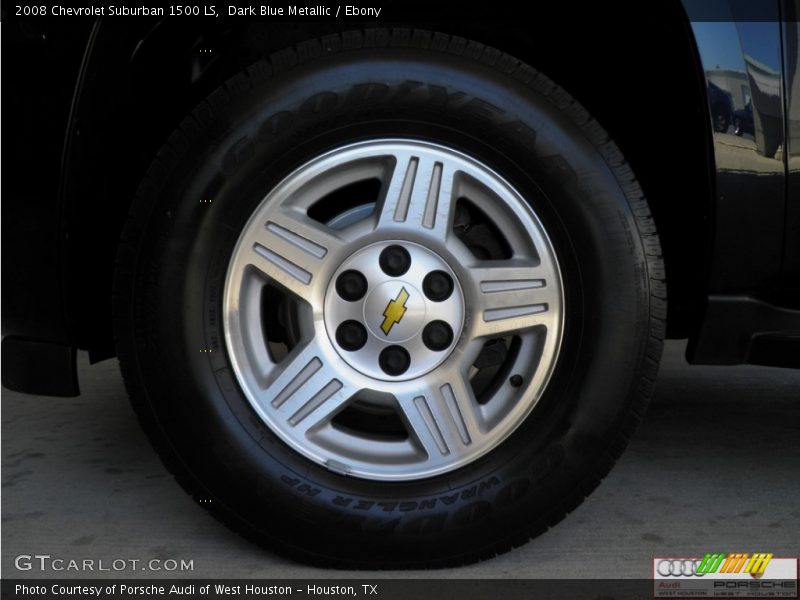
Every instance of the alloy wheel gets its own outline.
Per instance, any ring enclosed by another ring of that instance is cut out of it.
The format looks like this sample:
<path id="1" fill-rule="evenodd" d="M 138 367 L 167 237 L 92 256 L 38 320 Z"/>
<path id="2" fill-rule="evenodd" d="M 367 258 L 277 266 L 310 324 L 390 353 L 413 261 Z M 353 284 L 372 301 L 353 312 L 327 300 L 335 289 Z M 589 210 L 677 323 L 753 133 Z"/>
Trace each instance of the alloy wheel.
<path id="1" fill-rule="evenodd" d="M 505 439 L 532 413 L 552 373 L 561 344 L 564 305 L 561 274 L 553 246 L 532 207 L 511 185 L 487 165 L 441 144 L 388 138 L 337 148 L 297 168 L 263 198 L 241 233 L 227 271 L 222 315 L 228 353 L 235 375 L 254 411 L 284 442 L 309 459 L 333 471 L 372 480 L 416 480 L 451 471 L 483 457 Z"/>

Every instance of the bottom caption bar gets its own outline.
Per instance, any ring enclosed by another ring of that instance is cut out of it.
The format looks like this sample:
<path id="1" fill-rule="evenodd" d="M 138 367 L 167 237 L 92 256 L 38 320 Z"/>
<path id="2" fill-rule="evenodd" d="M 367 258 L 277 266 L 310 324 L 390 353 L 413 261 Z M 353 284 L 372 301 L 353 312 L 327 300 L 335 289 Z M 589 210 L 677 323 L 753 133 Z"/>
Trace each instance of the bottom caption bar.
<path id="1" fill-rule="evenodd" d="M 2 579 L 2 599 L 42 599 L 65 600 L 108 599 L 261 599 L 277 599 L 286 598 L 314 600 L 339 597 L 378 600 L 496 600 L 547 600 L 612 598 L 616 600 L 651 600 L 653 596 L 652 580 L 571 580 L 485 579 L 481 580 L 459 579 L 375 579 L 357 580 L 316 579 L 312 580 L 188 580 L 129 580 L 97 579 L 89 580 L 67 579 L 58 580 Z"/>

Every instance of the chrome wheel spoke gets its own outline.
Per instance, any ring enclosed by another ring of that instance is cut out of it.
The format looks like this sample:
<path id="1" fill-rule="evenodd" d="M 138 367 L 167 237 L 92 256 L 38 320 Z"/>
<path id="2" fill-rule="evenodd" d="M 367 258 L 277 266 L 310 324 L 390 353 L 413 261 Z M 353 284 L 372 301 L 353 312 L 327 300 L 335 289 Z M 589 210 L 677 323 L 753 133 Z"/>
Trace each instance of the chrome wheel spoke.
<path id="1" fill-rule="evenodd" d="M 306 297 L 311 286 L 319 282 L 318 274 L 325 264 L 326 258 L 338 252 L 344 243 L 334 233 L 322 225 L 314 222 L 302 213 L 285 209 L 270 216 L 261 229 L 254 229 L 247 238 L 252 251 L 250 258 L 251 264 L 271 279 L 297 296 Z"/>
<path id="2" fill-rule="evenodd" d="M 300 433 L 304 432 L 329 420 L 348 401 L 355 391 L 353 386 L 326 364 L 326 359 L 318 344 L 312 341 L 300 350 L 287 356 L 279 366 L 279 374 L 259 396 L 264 410 L 273 411 L 277 419 Z"/>
<path id="3" fill-rule="evenodd" d="M 553 289 L 553 279 L 550 275 L 549 269 L 533 265 L 527 261 L 501 261 L 498 266 L 481 266 L 470 269 L 471 284 L 476 293 L 475 314 L 472 337 L 499 336 L 524 330 L 541 325 L 551 328 L 557 316 L 554 312 L 559 303 L 559 289 Z"/>
<path id="4" fill-rule="evenodd" d="M 452 221 L 451 214 L 455 204 L 453 195 L 455 178 L 458 171 L 452 164 L 421 153 L 396 153 L 394 166 L 385 185 L 385 196 L 381 205 L 378 228 L 411 228 L 441 239 L 445 237 Z"/>
<path id="5" fill-rule="evenodd" d="M 453 375 L 437 386 L 408 393 L 398 399 L 404 420 L 411 433 L 424 450 L 431 462 L 440 462 L 445 456 L 450 458 L 464 454 L 465 450 L 474 444 L 479 444 L 485 435 L 483 424 L 474 394 L 466 378 L 457 373 Z"/>

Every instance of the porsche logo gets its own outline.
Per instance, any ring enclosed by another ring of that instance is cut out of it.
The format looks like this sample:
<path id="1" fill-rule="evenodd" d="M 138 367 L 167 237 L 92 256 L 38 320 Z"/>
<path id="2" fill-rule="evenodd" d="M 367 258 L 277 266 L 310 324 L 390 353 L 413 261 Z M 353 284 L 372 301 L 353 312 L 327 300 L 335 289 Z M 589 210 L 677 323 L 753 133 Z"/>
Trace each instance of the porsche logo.
<path id="1" fill-rule="evenodd" d="M 404 286 L 395 298 L 390 300 L 383 313 L 384 320 L 381 325 L 381 330 L 388 336 L 392 328 L 401 321 L 406 312 L 406 304 L 409 298 L 409 294 Z"/>

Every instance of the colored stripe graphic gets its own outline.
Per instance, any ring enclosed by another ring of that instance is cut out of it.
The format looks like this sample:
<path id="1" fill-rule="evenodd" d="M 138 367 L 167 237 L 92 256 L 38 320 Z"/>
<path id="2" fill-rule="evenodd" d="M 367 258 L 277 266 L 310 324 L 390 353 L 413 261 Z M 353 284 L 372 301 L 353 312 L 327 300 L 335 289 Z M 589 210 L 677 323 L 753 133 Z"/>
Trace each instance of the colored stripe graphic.
<path id="1" fill-rule="evenodd" d="M 768 564 L 773 557 L 773 553 L 756 553 L 752 558 L 745 569 L 745 572 L 753 574 L 763 574 Z"/>
<path id="2" fill-rule="evenodd" d="M 707 553 L 701 563 L 698 567 L 696 572 L 700 574 L 713 573 L 717 572 L 720 564 L 726 555 L 723 553 L 719 553 L 711 554 Z"/>
<path id="3" fill-rule="evenodd" d="M 720 553 L 706 553 L 696 571 L 698 574 L 725 573 L 738 573 L 763 574 L 768 564 L 773 557 L 773 553 L 754 553 L 752 556 L 747 553 L 734 553 L 730 554 Z"/>

